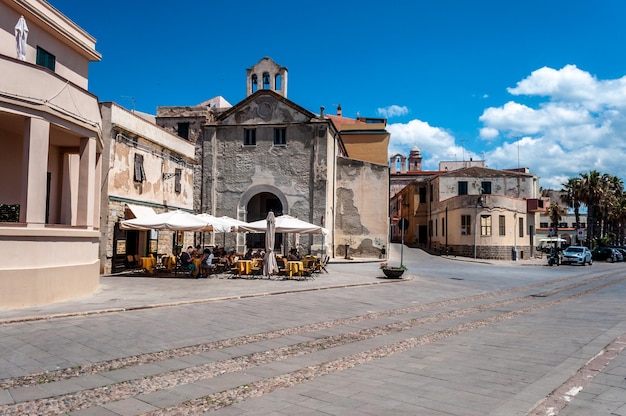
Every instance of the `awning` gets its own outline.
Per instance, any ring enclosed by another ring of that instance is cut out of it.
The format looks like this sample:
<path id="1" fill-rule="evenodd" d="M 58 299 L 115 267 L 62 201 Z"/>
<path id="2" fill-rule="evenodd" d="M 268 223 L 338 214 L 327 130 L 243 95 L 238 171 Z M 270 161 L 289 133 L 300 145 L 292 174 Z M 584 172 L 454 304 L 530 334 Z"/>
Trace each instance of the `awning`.
<path id="1" fill-rule="evenodd" d="M 127 214 L 129 212 L 131 215 L 126 214 L 126 219 L 143 218 L 152 216 L 157 215 L 153 208 L 145 206 L 135 205 L 126 203 L 127 210 Z"/>

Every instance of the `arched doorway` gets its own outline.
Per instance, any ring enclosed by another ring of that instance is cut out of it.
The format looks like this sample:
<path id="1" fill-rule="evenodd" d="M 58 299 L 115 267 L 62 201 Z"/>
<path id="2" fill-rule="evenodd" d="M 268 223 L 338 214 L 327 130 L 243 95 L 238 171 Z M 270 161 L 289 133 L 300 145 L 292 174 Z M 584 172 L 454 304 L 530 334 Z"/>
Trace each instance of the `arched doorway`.
<path id="1" fill-rule="evenodd" d="M 283 205 L 278 196 L 270 192 L 260 192 L 251 197 L 246 206 L 247 216 L 247 221 L 250 222 L 265 219 L 269 211 L 273 211 L 276 216 L 283 215 Z M 265 244 L 265 233 L 248 233 L 246 236 L 246 246 L 249 248 L 264 248 Z M 275 249 L 280 249 L 283 242 L 283 238 L 282 234 L 277 234 L 275 240 Z"/>

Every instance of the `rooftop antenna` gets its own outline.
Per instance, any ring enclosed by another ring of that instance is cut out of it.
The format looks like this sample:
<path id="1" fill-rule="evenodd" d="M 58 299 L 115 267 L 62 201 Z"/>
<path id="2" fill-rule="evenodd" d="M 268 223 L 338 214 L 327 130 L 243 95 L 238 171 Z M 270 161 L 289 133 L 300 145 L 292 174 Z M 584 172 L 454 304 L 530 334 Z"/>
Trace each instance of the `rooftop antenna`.
<path id="1" fill-rule="evenodd" d="M 461 140 L 462 150 L 462 161 L 465 162 L 464 155 L 464 143 L 465 139 L 461 139 L 460 142 Z"/>
<path id="2" fill-rule="evenodd" d="M 132 96 L 122 96 L 122 98 L 126 99 L 130 99 L 131 103 L 131 111 L 134 112 L 135 112 L 135 98 Z"/>

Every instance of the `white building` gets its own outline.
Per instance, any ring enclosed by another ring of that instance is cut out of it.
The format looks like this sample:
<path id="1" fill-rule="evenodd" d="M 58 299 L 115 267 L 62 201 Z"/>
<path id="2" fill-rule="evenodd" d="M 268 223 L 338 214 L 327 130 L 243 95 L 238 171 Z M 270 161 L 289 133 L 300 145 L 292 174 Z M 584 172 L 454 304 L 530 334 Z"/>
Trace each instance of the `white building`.
<path id="1" fill-rule="evenodd" d="M 98 246 L 100 235 L 98 228 L 102 153 L 101 119 L 97 98 L 88 92 L 88 63 L 100 61 L 101 56 L 95 49 L 95 39 L 46 2 L 41 0 L 0 0 L 0 150 L 0 174 L 4 180 L 0 181 L 0 308 L 12 308 L 59 301 L 94 292 L 99 284 Z"/>

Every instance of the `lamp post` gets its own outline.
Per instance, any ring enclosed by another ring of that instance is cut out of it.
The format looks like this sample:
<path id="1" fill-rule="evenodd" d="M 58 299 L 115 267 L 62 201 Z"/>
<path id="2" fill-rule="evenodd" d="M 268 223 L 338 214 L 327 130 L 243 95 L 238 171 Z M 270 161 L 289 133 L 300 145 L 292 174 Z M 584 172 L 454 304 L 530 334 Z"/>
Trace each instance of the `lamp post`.
<path id="1" fill-rule="evenodd" d="M 514 225 L 513 229 L 514 237 L 514 243 L 513 260 L 516 261 L 517 261 L 517 241 L 516 243 L 517 237 L 517 232 L 516 227 L 518 226 L 517 219 L 517 212 L 515 212 L 514 215 Z"/>

